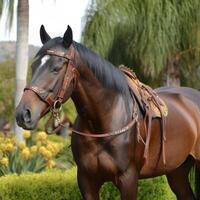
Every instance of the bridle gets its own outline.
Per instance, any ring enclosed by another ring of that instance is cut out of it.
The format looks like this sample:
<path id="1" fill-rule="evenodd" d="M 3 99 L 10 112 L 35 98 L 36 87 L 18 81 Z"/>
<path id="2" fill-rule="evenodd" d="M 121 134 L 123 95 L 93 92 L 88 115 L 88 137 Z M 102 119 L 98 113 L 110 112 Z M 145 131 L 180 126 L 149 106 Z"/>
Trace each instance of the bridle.
<path id="1" fill-rule="evenodd" d="M 64 126 L 60 121 L 60 111 L 61 105 L 65 102 L 63 102 L 65 94 L 65 89 L 69 87 L 70 84 L 73 80 L 73 88 L 75 88 L 77 83 L 77 80 L 79 76 L 79 73 L 74 63 L 74 58 L 75 54 L 74 49 L 70 49 L 70 54 L 66 54 L 65 52 L 51 50 L 47 50 L 46 55 L 50 55 L 65 58 L 68 62 L 66 66 L 65 73 L 61 87 L 57 94 L 58 95 L 50 95 L 48 92 L 41 88 L 37 86 L 31 85 L 26 86 L 23 91 L 30 90 L 36 94 L 40 99 L 48 105 L 47 109 L 42 112 L 41 117 L 45 115 L 49 110 L 52 112 L 52 116 L 50 118 L 47 123 L 46 130 L 47 133 L 51 133 L 48 130 L 48 124 L 49 126 L 51 119 L 55 119 L 58 124 L 58 127 L 56 127 L 54 131 L 56 131 L 59 126 Z M 137 107 L 138 106 L 134 105 L 132 117 L 132 119 L 127 125 L 122 128 L 118 130 L 105 133 L 98 133 L 92 134 L 72 129 L 73 133 L 75 133 L 79 135 L 89 137 L 100 138 L 119 135 L 129 130 L 136 123 L 138 129 L 138 120 Z"/>
<path id="2" fill-rule="evenodd" d="M 68 87 L 73 80 L 73 89 L 76 85 L 77 79 L 79 75 L 78 71 L 75 66 L 74 63 L 74 52 L 73 50 L 69 51 L 72 53 L 68 54 L 60 51 L 47 50 L 46 55 L 50 55 L 54 56 L 61 57 L 67 60 L 67 64 L 65 64 L 65 69 L 63 81 L 61 87 L 56 95 L 49 95 L 51 94 L 47 91 L 37 86 L 31 85 L 26 86 L 24 89 L 24 91 L 29 90 L 33 91 L 40 99 L 48 105 L 47 109 L 41 114 L 41 116 L 45 115 L 49 110 L 53 111 L 53 112 L 59 109 L 64 102 L 63 102 L 65 94 L 65 88 L 69 88 Z"/>

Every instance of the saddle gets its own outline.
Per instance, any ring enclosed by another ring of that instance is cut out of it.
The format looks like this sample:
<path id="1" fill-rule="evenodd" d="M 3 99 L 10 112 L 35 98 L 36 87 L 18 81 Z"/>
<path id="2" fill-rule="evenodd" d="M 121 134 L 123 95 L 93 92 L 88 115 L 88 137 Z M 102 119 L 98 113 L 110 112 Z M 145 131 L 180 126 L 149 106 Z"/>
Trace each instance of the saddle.
<path id="1" fill-rule="evenodd" d="M 161 118 L 163 116 L 167 116 L 168 114 L 168 109 L 165 103 L 152 88 L 139 81 L 139 80 L 133 71 L 127 67 L 123 65 L 122 64 L 119 68 L 125 75 L 130 89 L 132 90 L 135 97 L 141 109 L 144 114 L 147 112 L 151 112 L 153 117 L 157 117 Z"/>
<path id="2" fill-rule="evenodd" d="M 133 71 L 127 67 L 123 65 L 120 65 L 119 68 L 124 74 L 128 83 L 129 87 L 133 94 L 144 116 L 144 123 L 145 127 L 146 141 L 143 140 L 140 134 L 140 130 L 141 129 L 137 128 L 137 137 L 138 143 L 141 139 L 145 146 L 144 155 L 145 161 L 148 161 L 149 151 L 149 147 L 151 135 L 151 129 L 152 119 L 155 118 L 160 118 L 162 123 L 161 124 L 161 136 L 162 140 L 161 141 L 162 149 L 161 149 L 163 156 L 163 163 L 166 164 L 165 153 L 165 143 L 166 139 L 165 132 L 165 118 L 168 114 L 168 109 L 165 103 L 152 88 L 140 82 L 139 80 Z M 139 127 L 139 122 L 137 122 L 137 127 Z"/>

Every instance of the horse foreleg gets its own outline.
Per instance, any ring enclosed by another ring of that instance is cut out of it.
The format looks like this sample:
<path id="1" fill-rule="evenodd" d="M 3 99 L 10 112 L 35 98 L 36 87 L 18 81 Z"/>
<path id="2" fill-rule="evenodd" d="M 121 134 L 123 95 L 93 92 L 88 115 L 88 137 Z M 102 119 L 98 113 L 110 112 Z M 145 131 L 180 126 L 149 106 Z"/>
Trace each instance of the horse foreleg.
<path id="1" fill-rule="evenodd" d="M 86 174 L 79 171 L 78 170 L 78 175 L 77 173 L 78 178 L 78 182 L 79 188 L 83 197 L 84 200 L 99 200 L 99 190 L 102 184 L 99 183 L 95 177 L 87 176 Z"/>
<path id="2" fill-rule="evenodd" d="M 132 168 L 130 166 L 129 169 L 118 177 L 117 179 L 117 183 L 116 185 L 120 192 L 121 196 L 121 200 L 136 200 L 137 198 L 137 192 L 138 176 L 138 172 Z"/>

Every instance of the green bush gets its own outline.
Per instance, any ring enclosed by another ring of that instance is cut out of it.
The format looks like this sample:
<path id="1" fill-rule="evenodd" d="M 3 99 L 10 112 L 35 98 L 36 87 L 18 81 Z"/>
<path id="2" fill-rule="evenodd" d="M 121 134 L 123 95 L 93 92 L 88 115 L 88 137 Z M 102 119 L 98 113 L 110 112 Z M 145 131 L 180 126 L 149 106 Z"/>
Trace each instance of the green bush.
<path id="1" fill-rule="evenodd" d="M 166 179 L 163 175 L 162 177 L 159 177 L 142 180 L 139 181 L 138 190 L 138 195 L 137 200 L 175 200 L 176 198 L 174 194 L 172 192 L 168 184 L 167 183 Z M 118 190 L 110 183 L 105 183 L 101 189 L 101 194 L 102 200 L 120 200 L 120 198 Z"/>
<path id="2" fill-rule="evenodd" d="M 40 173 L 41 174 L 34 174 L 32 173 L 19 175 L 10 175 L 0 178 L 0 199 L 5 200 L 78 200 L 82 199 L 77 185 L 76 178 L 76 167 L 71 168 L 71 169 L 64 172 L 59 170 L 52 170 Z M 139 182 L 139 187 L 138 200 L 175 200 L 175 198 L 166 182 L 166 178 L 162 177 L 158 177 L 153 179 L 143 180 Z M 101 200 L 120 200 L 119 191 L 110 183 L 105 183 L 101 189 Z"/>
<path id="3" fill-rule="evenodd" d="M 142 180 L 139 182 L 138 193 L 138 200 L 175 200 L 176 198 L 174 194 L 172 192 L 168 184 L 165 176 L 161 176 L 163 177 L 159 177 Z"/>
<path id="4" fill-rule="evenodd" d="M 0 178 L 0 199 L 5 200 L 77 200 L 81 198 L 76 182 L 76 168 L 72 168 L 66 172 L 55 170 L 50 171 L 39 174 L 23 174 L 19 176 L 17 175 L 10 175 Z"/>
<path id="5" fill-rule="evenodd" d="M 0 63 L 0 118 L 2 118 L 8 121 L 12 121 L 13 119 L 14 113 L 13 115 L 14 105 L 14 101 L 15 83 L 15 65 L 14 61 L 7 61 L 3 63 Z"/>

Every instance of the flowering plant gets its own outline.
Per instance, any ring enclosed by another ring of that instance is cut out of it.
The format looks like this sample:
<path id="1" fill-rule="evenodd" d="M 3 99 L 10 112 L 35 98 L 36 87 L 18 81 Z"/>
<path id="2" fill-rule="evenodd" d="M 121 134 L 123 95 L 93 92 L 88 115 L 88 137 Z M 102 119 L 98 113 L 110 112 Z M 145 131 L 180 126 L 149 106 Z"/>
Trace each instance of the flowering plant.
<path id="1" fill-rule="evenodd" d="M 55 156 L 63 149 L 64 145 L 61 143 L 59 143 L 48 140 L 47 136 L 45 132 L 38 132 L 35 139 L 32 138 L 29 131 L 24 131 L 23 134 L 25 141 L 17 142 L 14 136 L 6 137 L 4 135 L 0 135 L 0 176 L 7 174 L 14 173 L 20 174 L 24 172 L 39 172 L 47 168 L 52 168 L 56 166 Z"/>

